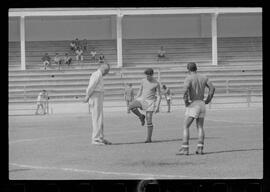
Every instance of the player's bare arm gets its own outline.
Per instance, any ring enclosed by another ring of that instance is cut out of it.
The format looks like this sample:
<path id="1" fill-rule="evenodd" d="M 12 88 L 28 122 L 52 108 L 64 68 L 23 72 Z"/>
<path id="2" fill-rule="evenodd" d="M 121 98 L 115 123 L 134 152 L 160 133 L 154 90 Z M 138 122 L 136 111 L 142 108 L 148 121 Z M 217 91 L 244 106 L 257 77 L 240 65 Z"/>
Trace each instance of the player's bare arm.
<path id="1" fill-rule="evenodd" d="M 186 107 L 187 107 L 191 104 L 190 103 L 188 99 L 188 91 L 187 88 L 184 92 L 183 99 Z"/>
<path id="2" fill-rule="evenodd" d="M 142 82 L 141 84 L 138 91 L 137 96 L 136 94 L 135 99 L 141 96 L 143 87 Z"/>
<path id="3" fill-rule="evenodd" d="M 161 101 L 161 94 L 160 85 L 159 83 L 156 89 L 157 101 L 157 106 L 155 112 L 156 113 L 160 112 L 159 111 L 159 109 Z"/>
<path id="4" fill-rule="evenodd" d="M 183 89 L 184 89 L 183 92 L 184 90 L 183 95 L 183 99 L 186 107 L 188 107 L 190 105 L 189 98 L 189 89 L 190 83 L 188 79 L 185 79 Z"/>
<path id="5" fill-rule="evenodd" d="M 212 83 L 208 80 L 206 86 L 207 86 L 209 90 L 208 95 L 205 101 L 205 105 L 206 104 L 210 103 L 214 95 L 215 89 L 215 88 Z"/>

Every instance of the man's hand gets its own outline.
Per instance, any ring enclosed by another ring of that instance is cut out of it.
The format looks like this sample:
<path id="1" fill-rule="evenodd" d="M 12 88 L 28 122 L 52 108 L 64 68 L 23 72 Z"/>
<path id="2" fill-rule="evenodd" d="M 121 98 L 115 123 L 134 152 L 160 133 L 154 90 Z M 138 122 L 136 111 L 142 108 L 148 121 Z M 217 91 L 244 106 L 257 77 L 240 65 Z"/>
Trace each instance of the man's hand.
<path id="1" fill-rule="evenodd" d="M 185 107 L 188 107 L 191 103 L 189 101 L 185 101 Z"/>
<path id="2" fill-rule="evenodd" d="M 86 95 L 83 101 L 83 103 L 87 103 L 89 99 L 88 95 L 87 97 Z"/>
<path id="3" fill-rule="evenodd" d="M 204 102 L 206 103 L 204 104 L 209 104 L 211 101 L 213 96 L 209 95 L 208 96 Z"/>

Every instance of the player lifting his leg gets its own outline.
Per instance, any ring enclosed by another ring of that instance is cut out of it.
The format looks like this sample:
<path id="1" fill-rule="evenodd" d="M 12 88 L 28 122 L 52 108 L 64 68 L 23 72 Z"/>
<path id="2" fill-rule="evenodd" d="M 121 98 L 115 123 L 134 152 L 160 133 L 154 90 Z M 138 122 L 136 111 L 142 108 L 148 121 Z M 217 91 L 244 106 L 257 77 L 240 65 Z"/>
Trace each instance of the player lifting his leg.
<path id="1" fill-rule="evenodd" d="M 152 135 L 153 129 L 152 116 L 154 111 L 155 113 L 159 112 L 159 108 L 161 99 L 160 90 L 160 84 L 153 76 L 154 72 L 152 68 L 149 68 L 144 71 L 146 78 L 142 79 L 140 87 L 137 96 L 136 96 L 134 101 L 129 105 L 129 108 L 135 115 L 139 117 L 142 127 L 145 123 L 145 119 L 146 117 L 147 127 L 147 137 L 145 143 L 149 143 L 153 141 L 151 139 Z M 140 113 L 141 112 L 137 109 L 139 108 L 144 111 L 146 111 L 146 116 Z"/>
<path id="2" fill-rule="evenodd" d="M 189 155 L 189 129 L 194 119 L 196 119 L 196 123 L 198 134 L 198 142 L 197 147 L 196 154 L 203 154 L 204 140 L 205 135 L 203 126 L 204 124 L 204 119 L 206 111 L 205 104 L 209 103 L 213 97 L 215 90 L 214 86 L 212 84 L 209 79 L 205 76 L 197 73 L 197 68 L 196 63 L 188 63 L 187 68 L 190 74 L 185 78 L 184 83 L 184 94 L 183 98 L 185 103 L 186 109 L 184 121 L 183 136 L 183 140 L 182 145 L 179 151 L 179 154 L 184 155 Z M 208 97 L 204 100 L 205 87 L 209 88 Z"/>

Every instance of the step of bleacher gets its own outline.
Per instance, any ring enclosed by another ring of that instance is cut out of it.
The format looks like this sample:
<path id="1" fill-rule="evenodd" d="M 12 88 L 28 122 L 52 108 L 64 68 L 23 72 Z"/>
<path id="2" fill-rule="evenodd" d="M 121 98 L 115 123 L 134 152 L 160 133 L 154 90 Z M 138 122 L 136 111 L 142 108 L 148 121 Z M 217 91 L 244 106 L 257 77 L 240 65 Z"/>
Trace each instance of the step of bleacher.
<path id="1" fill-rule="evenodd" d="M 41 90 L 44 89 L 48 91 L 49 93 L 53 95 L 58 94 L 62 94 L 66 96 L 74 94 L 77 95 L 85 95 L 85 93 L 87 86 L 80 85 L 75 89 L 71 86 L 58 86 L 61 88 L 46 86 L 48 87 L 26 87 L 25 90 L 21 89 L 20 90 L 18 89 L 14 91 L 9 90 L 9 96 L 12 97 L 20 96 L 21 97 L 29 96 L 36 97 Z M 246 82 L 229 82 L 228 86 L 227 84 L 226 86 L 226 80 L 222 81 L 222 80 L 218 81 L 212 81 L 215 87 L 217 92 L 226 90 L 229 88 L 233 88 L 239 90 L 243 89 L 256 88 L 262 90 L 262 81 L 258 81 L 256 82 L 252 81 Z M 178 93 L 182 93 L 183 89 L 183 83 L 178 82 L 174 81 L 168 82 L 168 80 L 160 82 L 163 84 L 166 84 L 173 92 Z M 113 94 L 122 95 L 123 95 L 124 85 L 118 84 L 119 85 L 114 85 L 114 87 L 107 87 L 103 90 L 105 90 L 105 95 L 109 96 Z M 134 90 L 137 91 L 139 87 L 139 83 L 134 81 L 133 86 Z"/>
<path id="2" fill-rule="evenodd" d="M 76 73 L 72 73 L 72 71 L 64 71 L 61 73 L 38 73 L 40 72 L 34 73 L 23 73 L 19 74 L 15 73 L 9 73 L 9 80 L 12 84 L 12 82 L 22 81 L 37 80 L 52 82 L 53 81 L 65 80 L 74 81 L 82 79 L 89 79 L 91 72 L 94 72 L 94 70 L 90 71 L 79 71 Z M 220 68 L 220 69 L 202 68 L 200 71 L 201 74 L 205 74 L 209 76 L 216 75 L 220 73 L 221 77 L 239 76 L 239 77 L 243 76 L 254 75 L 261 75 L 262 73 L 261 69 L 251 69 L 247 68 L 231 69 L 224 69 Z M 135 78 L 139 76 L 144 76 L 143 71 L 139 69 L 135 68 L 133 71 L 129 69 L 122 70 L 120 75 L 120 71 L 111 72 L 105 77 L 105 81 L 110 80 L 114 80 L 121 79 L 121 73 L 123 78 Z M 186 74 L 186 70 L 175 69 L 167 70 L 160 70 L 161 77 L 184 77 Z M 157 70 L 154 74 L 157 75 Z"/>
<path id="3" fill-rule="evenodd" d="M 40 75 L 36 74 L 17 75 L 9 76 L 9 81 L 11 82 L 15 81 L 14 82 L 23 80 L 32 81 L 38 81 L 36 80 L 43 81 L 57 81 L 61 80 L 74 81 L 86 79 L 90 79 L 89 78 L 91 74 L 87 72 L 86 73 L 82 73 L 74 74 L 75 73 L 66 74 L 66 73 L 54 75 L 55 74 L 46 74 Z M 208 76 L 210 78 L 226 78 L 230 79 L 235 78 L 242 78 L 246 77 L 248 78 L 257 77 L 261 77 L 262 75 L 262 71 L 258 70 L 256 71 L 244 71 L 246 72 L 238 71 L 231 71 L 230 73 L 226 73 L 226 75 L 223 71 L 221 74 L 217 74 L 216 70 L 212 72 L 210 71 L 200 72 L 200 74 L 204 74 Z M 186 77 L 186 73 L 182 71 L 165 71 L 165 70 L 160 72 L 161 78 L 182 78 Z M 122 78 L 125 79 L 138 78 L 138 76 L 144 76 L 141 71 L 137 71 L 136 73 L 122 73 Z M 113 80 L 120 80 L 121 78 L 120 74 L 116 74 L 118 75 L 113 75 Z M 110 75 L 110 74 L 106 76 L 106 79 L 112 79 Z M 155 76 L 157 75 L 156 73 Z"/>
<path id="4" fill-rule="evenodd" d="M 124 68 L 120 69 L 112 68 L 113 73 L 105 77 L 105 100 L 118 100 L 123 98 L 123 91 L 124 83 L 129 82 L 134 83 L 134 88 L 137 89 L 139 85 L 139 79 L 144 77 L 143 71 L 148 67 L 154 67 L 156 77 L 158 67 L 161 72 L 161 82 L 166 84 L 175 92 L 177 97 L 181 98 L 182 90 L 181 83 L 186 75 L 186 64 L 191 60 L 197 62 L 200 73 L 208 75 L 215 85 L 219 96 L 227 91 L 228 88 L 233 89 L 228 92 L 235 91 L 236 96 L 241 89 L 246 90 L 253 87 L 262 90 L 262 38 L 250 37 L 252 38 L 218 38 L 218 51 L 219 66 L 211 66 L 211 38 L 175 39 L 139 40 L 123 40 L 123 46 Z M 69 50 L 69 41 L 64 41 L 60 42 L 28 42 L 26 54 L 27 60 L 27 71 L 20 71 L 20 53 L 19 44 L 9 44 L 9 78 L 10 82 L 9 89 L 10 102 L 16 103 L 20 99 L 27 103 L 29 99 L 35 102 L 37 95 L 41 88 L 48 89 L 52 99 L 58 102 L 64 102 L 68 99 L 71 101 L 78 101 L 78 97 L 83 97 L 88 83 L 90 74 L 96 69 L 97 65 L 92 66 L 87 63 L 69 68 L 63 68 L 59 72 L 55 66 L 47 71 L 42 70 L 42 65 L 40 58 L 44 52 L 50 52 L 53 56 L 56 51 L 62 54 Z M 105 51 L 105 57 L 110 59 L 110 53 L 113 58 L 112 65 L 116 66 L 116 40 L 110 40 L 108 41 L 96 41 L 96 47 L 100 50 Z M 156 52 L 162 44 L 168 53 L 169 60 L 156 63 Z M 121 79 L 120 70 L 123 75 Z M 87 54 L 86 62 L 89 56 Z"/>

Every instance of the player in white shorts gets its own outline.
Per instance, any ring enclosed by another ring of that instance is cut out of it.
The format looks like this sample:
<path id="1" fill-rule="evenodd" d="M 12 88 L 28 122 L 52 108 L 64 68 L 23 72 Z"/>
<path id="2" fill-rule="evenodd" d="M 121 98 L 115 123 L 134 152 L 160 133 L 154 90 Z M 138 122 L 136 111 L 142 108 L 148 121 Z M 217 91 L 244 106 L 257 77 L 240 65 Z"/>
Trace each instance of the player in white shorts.
<path id="1" fill-rule="evenodd" d="M 204 140 L 205 135 L 203 127 L 206 110 L 205 105 L 209 103 L 212 99 L 215 91 L 214 87 L 210 81 L 206 76 L 198 74 L 197 71 L 197 67 L 195 63 L 188 63 L 187 68 L 190 74 L 185 78 L 184 83 L 184 96 L 183 98 L 185 103 L 186 109 L 184 122 L 183 135 L 183 140 L 182 145 L 179 151 L 181 155 L 189 155 L 189 128 L 195 118 L 196 120 L 196 124 L 198 132 L 198 142 L 197 147 L 196 154 L 203 154 Z M 209 89 L 208 96 L 204 101 L 204 93 L 206 87 Z"/>
<path id="2" fill-rule="evenodd" d="M 37 107 L 35 113 L 35 115 L 38 115 L 39 113 L 39 109 L 41 106 L 42 110 L 42 114 L 44 115 L 46 112 L 46 108 L 45 110 L 46 104 L 46 92 L 47 91 L 43 90 L 39 93 L 37 100 Z"/>
<path id="3" fill-rule="evenodd" d="M 185 116 L 192 117 L 196 119 L 199 118 L 204 118 L 206 113 L 205 102 L 200 100 L 196 100 L 194 101 L 187 107 L 186 108 Z"/>
<path id="4" fill-rule="evenodd" d="M 162 88 L 163 92 L 162 90 L 164 96 L 167 103 L 168 108 L 167 112 L 169 113 L 171 110 L 171 104 L 172 94 L 170 89 L 165 85 L 163 85 Z"/>
<path id="5" fill-rule="evenodd" d="M 151 139 L 153 130 L 152 115 L 159 112 L 160 103 L 161 99 L 160 90 L 160 84 L 153 76 L 154 72 L 152 68 L 149 68 L 145 70 L 145 72 L 146 78 L 142 79 L 141 83 L 140 88 L 134 101 L 130 103 L 129 108 L 135 115 L 139 117 L 142 127 L 145 123 L 145 119 L 146 117 L 147 125 L 147 137 L 145 143 L 151 143 L 152 141 Z M 146 116 L 142 114 L 141 114 L 138 108 L 146 112 Z"/>

